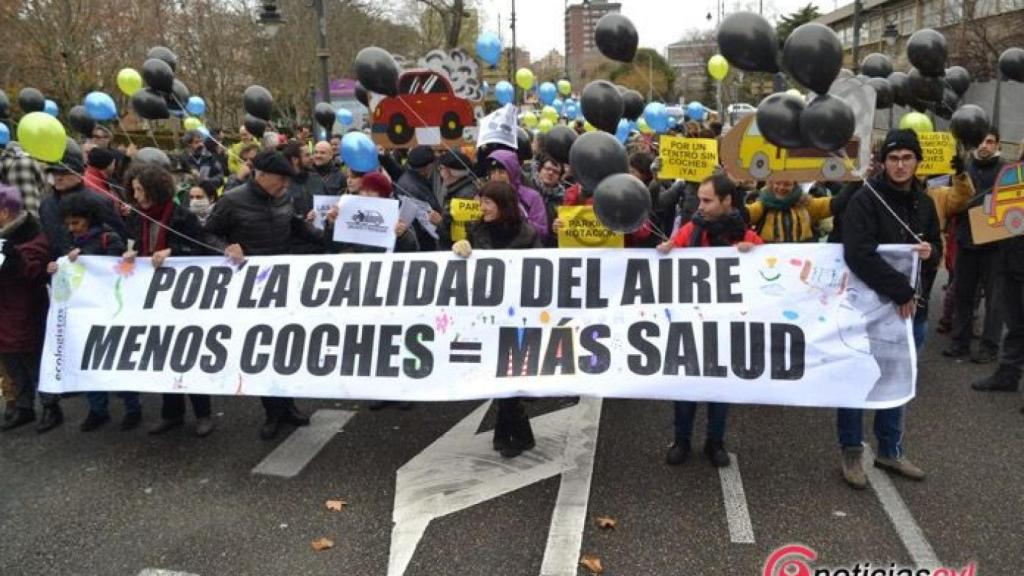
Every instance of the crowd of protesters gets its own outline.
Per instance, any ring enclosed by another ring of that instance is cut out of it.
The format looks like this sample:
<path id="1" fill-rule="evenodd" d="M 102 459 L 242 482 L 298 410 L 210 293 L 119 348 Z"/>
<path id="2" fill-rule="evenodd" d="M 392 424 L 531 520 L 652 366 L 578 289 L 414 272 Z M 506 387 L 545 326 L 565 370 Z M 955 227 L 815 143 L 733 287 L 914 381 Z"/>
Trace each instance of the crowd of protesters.
<path id="1" fill-rule="evenodd" d="M 460 257 L 471 258 L 474 250 L 557 247 L 558 207 L 593 204 L 592 192 L 575 181 L 569 167 L 545 152 L 543 133 L 527 146 L 489 145 L 479 150 L 416 148 L 406 151 L 380 151 L 380 171 L 356 172 L 340 164 L 337 139 L 314 143 L 269 132 L 258 140 L 241 128 L 238 142 L 227 148 L 197 132 L 188 132 L 170 165 L 133 160 L 133 150 L 113 149 L 109 133 L 101 127 L 80 147 L 69 147 L 61 162 L 44 167 L 10 144 L 0 157 L 0 372 L 6 402 L 2 430 L 10 431 L 34 422 L 40 434 L 63 423 L 59 396 L 38 393 L 42 414 L 36 419 L 36 396 L 48 303 L 47 286 L 60 258 L 93 255 L 151 258 L 157 268 L 176 256 L 223 254 L 239 262 L 250 255 L 365 253 L 374 248 L 333 242 L 330 233 L 314 227 L 313 197 L 348 194 L 413 200 L 426 207 L 423 218 L 396 225 L 396 252 L 451 250 Z M 854 182 L 737 181 L 723 171 L 700 182 L 660 180 L 656 138 L 635 133 L 628 142 L 630 172 L 647 184 L 653 204 L 648 224 L 625 238 L 626 248 L 656 248 L 663 254 L 677 248 L 727 245 L 746 252 L 763 243 L 831 241 L 842 244 L 849 269 L 913 323 L 916 346 L 924 346 L 930 293 L 941 266 L 948 276 L 938 332 L 950 334 L 943 356 L 982 364 L 999 363 L 993 374 L 971 385 L 977 391 L 1016 391 L 1024 368 L 1024 254 L 1021 237 L 982 246 L 972 242 L 967 211 L 983 202 L 1004 163 L 995 129 L 977 150 L 953 162 L 955 174 L 946 182 L 925 181 L 914 176 L 923 151 L 913 130 L 892 130 L 880 141 L 866 180 Z M 875 466 L 917 480 L 926 474 L 904 455 L 905 406 L 876 412 L 873 426 L 879 443 Z M 499 400 L 493 447 L 507 458 L 535 447 L 525 404 L 517 398 Z M 836 420 L 844 480 L 857 489 L 867 485 L 863 464 L 863 410 L 840 409 Z M 273 439 L 283 426 L 305 426 L 310 422 L 291 398 L 263 397 L 266 419 L 259 432 L 263 439 Z M 704 454 L 714 467 L 730 464 L 725 445 L 727 404 L 709 403 Z M 675 437 L 665 459 L 669 465 L 680 465 L 689 457 L 697 403 L 675 402 Z M 922 260 L 921 280 L 916 286 L 879 256 L 879 244 L 911 244 Z M 163 394 L 159 419 L 147 430 L 161 435 L 185 423 L 185 395 Z M 79 427 L 85 433 L 111 421 L 108 393 L 87 393 L 88 415 Z M 465 238 L 452 238 L 454 199 L 477 199 L 482 217 L 465 225 Z M 189 394 L 198 436 L 213 432 L 210 396 Z M 139 393 L 118 393 L 123 407 L 120 430 L 132 430 L 142 423 Z M 718 137 L 723 127 L 714 120 L 681 124 L 679 130 L 693 137 Z M 413 404 L 377 401 L 368 407 L 411 409 Z M 977 315 L 983 328 L 972 353 Z M 337 217 L 337 208 L 326 214 L 328 228 Z"/>

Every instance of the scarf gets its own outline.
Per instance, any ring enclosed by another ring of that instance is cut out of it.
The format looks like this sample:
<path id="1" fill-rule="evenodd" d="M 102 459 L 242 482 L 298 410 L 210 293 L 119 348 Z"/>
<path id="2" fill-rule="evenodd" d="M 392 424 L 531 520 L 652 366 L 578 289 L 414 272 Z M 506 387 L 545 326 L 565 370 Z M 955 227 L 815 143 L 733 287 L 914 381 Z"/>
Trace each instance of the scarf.
<path id="1" fill-rule="evenodd" d="M 759 194 L 758 200 L 763 204 L 766 210 L 788 210 L 800 200 L 803 194 L 801 187 L 795 184 L 793 189 L 787 196 L 780 198 L 769 189 L 762 190 Z"/>
<path id="2" fill-rule="evenodd" d="M 104 232 L 103 226 L 96 225 L 89 228 L 85 234 L 73 237 L 72 241 L 74 246 L 77 248 L 82 248 L 85 246 L 95 238 Z"/>
<path id="3" fill-rule="evenodd" d="M 169 201 L 160 206 L 153 205 L 148 208 L 140 210 L 147 218 L 142 218 L 141 225 L 141 249 L 138 255 L 145 256 L 151 256 L 154 252 L 167 248 L 166 241 L 167 227 L 170 222 L 174 207 L 174 203 Z M 151 226 L 155 226 L 150 219 L 160 222 L 163 226 L 157 226 L 155 241 L 154 243 Z"/>
<path id="4" fill-rule="evenodd" d="M 702 246 L 701 240 L 705 231 L 708 235 L 708 246 L 731 246 L 743 240 L 746 233 L 746 226 L 739 211 L 734 210 L 728 216 L 712 221 L 707 221 L 701 213 L 697 212 L 692 219 L 693 231 L 688 243 L 689 247 L 698 247 Z"/>

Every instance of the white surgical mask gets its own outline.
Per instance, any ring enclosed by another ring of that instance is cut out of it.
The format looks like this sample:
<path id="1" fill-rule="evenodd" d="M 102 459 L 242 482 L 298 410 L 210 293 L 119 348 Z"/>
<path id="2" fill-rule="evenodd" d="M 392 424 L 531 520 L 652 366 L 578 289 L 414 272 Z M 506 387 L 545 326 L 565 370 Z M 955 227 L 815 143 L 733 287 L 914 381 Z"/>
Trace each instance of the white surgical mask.
<path id="1" fill-rule="evenodd" d="M 191 212 L 195 214 L 200 214 L 204 213 L 209 210 L 211 204 L 209 200 L 205 199 L 191 199 L 189 207 Z"/>

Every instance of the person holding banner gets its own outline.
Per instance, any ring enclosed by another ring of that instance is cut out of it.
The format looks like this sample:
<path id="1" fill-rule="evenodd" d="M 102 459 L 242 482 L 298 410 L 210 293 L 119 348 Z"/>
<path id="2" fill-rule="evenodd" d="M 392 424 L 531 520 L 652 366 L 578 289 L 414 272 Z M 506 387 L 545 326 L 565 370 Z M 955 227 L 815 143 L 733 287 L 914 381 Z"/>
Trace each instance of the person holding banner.
<path id="1" fill-rule="evenodd" d="M 678 230 L 673 237 L 657 246 L 659 253 L 667 254 L 675 247 L 735 246 L 739 252 L 748 252 L 756 245 L 765 243 L 756 233 L 747 227 L 742 210 L 742 193 L 733 181 L 725 174 L 719 174 L 707 178 L 701 183 L 697 193 L 699 206 L 692 220 Z M 691 453 L 691 439 L 697 407 L 697 402 L 675 401 L 674 405 L 675 423 L 675 439 L 666 456 L 666 464 L 675 466 L 684 463 Z M 714 467 L 729 466 L 730 458 L 724 446 L 724 440 L 728 407 L 726 403 L 709 402 L 707 426 L 704 454 Z"/>
<path id="2" fill-rule="evenodd" d="M 839 196 L 812 197 L 804 193 L 802 187 L 795 182 L 786 180 L 772 180 L 767 188 L 760 191 L 755 201 L 747 205 L 750 221 L 758 233 L 767 243 L 786 242 L 812 242 L 817 240 L 816 230 L 822 221 L 832 216 L 832 203 L 845 201 Z M 851 194 L 856 190 L 847 187 L 847 193 Z"/>
<path id="3" fill-rule="evenodd" d="M 922 346 L 927 326 L 923 306 L 914 282 L 883 259 L 877 250 L 880 244 L 909 244 L 919 257 L 923 268 L 936 267 L 941 259 L 942 247 L 934 202 L 923 190 L 915 174 L 923 154 L 916 133 L 908 129 L 896 129 L 889 132 L 879 152 L 884 172 L 866 180 L 862 189 L 854 194 L 843 214 L 842 238 L 845 260 L 850 270 L 871 289 L 891 302 L 901 319 L 913 319 L 913 335 L 918 349 Z M 873 425 L 879 446 L 874 466 L 914 480 L 924 480 L 925 473 L 905 457 L 903 441 L 905 405 L 876 411 Z M 863 409 L 841 409 L 837 413 L 837 431 L 842 454 L 842 473 L 846 483 L 857 490 L 867 487 L 867 479 L 862 466 L 863 444 Z"/>
<path id="4" fill-rule="evenodd" d="M 480 220 L 467 225 L 467 239 L 456 242 L 453 246 L 453 252 L 462 258 L 469 258 L 473 249 L 496 250 L 541 248 L 542 244 L 539 236 L 531 224 L 523 215 L 517 190 L 508 182 L 490 181 L 481 188 L 478 195 L 482 215 Z M 493 448 L 506 458 L 512 458 L 535 447 L 535 441 L 527 412 L 521 398 L 505 398 L 496 400 L 497 418 L 493 439 Z"/>
<path id="5" fill-rule="evenodd" d="M 294 207 L 287 193 L 288 184 L 294 173 L 292 166 L 282 154 L 274 150 L 264 150 L 253 159 L 254 176 L 245 184 L 229 191 L 216 203 L 204 227 L 203 242 L 224 250 L 224 254 L 237 263 L 244 262 L 246 254 L 259 255 L 277 255 L 290 253 L 293 238 L 314 243 L 324 241 L 324 236 L 300 215 L 295 213 Z M 288 397 L 261 397 L 267 419 L 259 432 L 263 440 L 274 439 L 283 423 L 301 426 L 309 425 L 309 418 L 297 409 L 293 399 Z"/>

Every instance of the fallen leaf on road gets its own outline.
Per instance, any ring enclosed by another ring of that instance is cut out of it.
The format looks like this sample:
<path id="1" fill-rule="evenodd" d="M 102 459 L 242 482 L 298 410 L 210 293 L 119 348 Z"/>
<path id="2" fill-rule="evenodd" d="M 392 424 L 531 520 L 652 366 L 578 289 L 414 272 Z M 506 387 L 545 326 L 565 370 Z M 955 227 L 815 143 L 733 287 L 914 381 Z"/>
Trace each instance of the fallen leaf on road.
<path id="1" fill-rule="evenodd" d="M 334 511 L 342 511 L 345 506 L 347 506 L 347 501 L 339 499 L 340 500 L 327 500 L 325 503 L 326 509 Z"/>
<path id="2" fill-rule="evenodd" d="M 617 520 L 613 518 L 605 516 L 598 516 L 594 518 L 596 524 L 599 529 L 612 529 L 616 528 L 617 524 Z"/>
<path id="3" fill-rule="evenodd" d="M 603 574 L 603 567 L 601 561 L 597 556 L 586 554 L 580 559 L 580 564 L 587 569 L 593 574 Z"/>
<path id="4" fill-rule="evenodd" d="M 332 540 L 325 538 L 319 538 L 318 540 L 313 540 L 311 544 L 313 549 L 316 551 L 320 551 L 332 548 L 334 544 Z"/>

